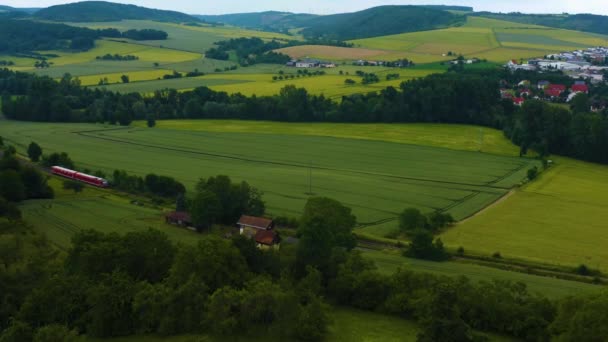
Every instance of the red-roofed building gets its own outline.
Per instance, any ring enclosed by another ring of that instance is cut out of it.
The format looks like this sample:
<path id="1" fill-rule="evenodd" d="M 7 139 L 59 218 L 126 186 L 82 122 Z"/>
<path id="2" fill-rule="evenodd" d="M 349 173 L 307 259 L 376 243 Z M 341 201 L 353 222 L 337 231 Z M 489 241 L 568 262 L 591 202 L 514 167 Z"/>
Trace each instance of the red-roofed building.
<path id="1" fill-rule="evenodd" d="M 566 92 L 566 87 L 565 85 L 557 84 L 549 84 L 545 89 L 545 95 L 554 98 L 560 97 L 562 93 Z"/>
<path id="2" fill-rule="evenodd" d="M 192 227 L 192 221 L 191 216 L 189 213 L 185 212 L 180 212 L 172 211 L 174 212 L 167 213 L 165 216 L 166 223 L 174 225 L 176 225 L 184 227 Z"/>
<path id="3" fill-rule="evenodd" d="M 237 224 L 239 227 L 241 235 L 245 235 L 252 238 L 256 235 L 258 231 L 271 231 L 274 227 L 274 222 L 270 219 L 252 216 L 242 215 Z"/>
<path id="4" fill-rule="evenodd" d="M 260 230 L 255 234 L 254 238 L 258 248 L 264 249 L 268 249 L 273 248 L 279 245 L 280 241 L 279 234 L 273 231 L 269 230 Z"/>
<path id="5" fill-rule="evenodd" d="M 513 99 L 513 103 L 518 106 L 522 106 L 525 101 L 525 99 L 521 97 L 517 97 Z"/>
<path id="6" fill-rule="evenodd" d="M 574 93 L 583 93 L 588 94 L 589 90 L 588 86 L 585 84 L 576 84 L 571 87 L 571 92 Z"/>

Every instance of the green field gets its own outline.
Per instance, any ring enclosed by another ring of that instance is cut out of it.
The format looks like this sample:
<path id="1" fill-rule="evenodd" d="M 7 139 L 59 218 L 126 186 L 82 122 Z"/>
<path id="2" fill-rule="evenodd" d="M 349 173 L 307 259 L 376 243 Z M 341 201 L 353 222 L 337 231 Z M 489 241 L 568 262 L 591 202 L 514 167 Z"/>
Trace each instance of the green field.
<path id="1" fill-rule="evenodd" d="M 198 241 L 202 236 L 164 223 L 162 209 L 149 204 L 141 205 L 131 203 L 132 199 L 127 196 L 119 195 L 110 191 L 88 187 L 80 194 L 66 191 L 61 188 L 61 178 L 52 178 L 51 184 L 55 191 L 56 197 L 52 200 L 31 200 L 24 203 L 21 209 L 28 223 L 46 234 L 54 244 L 61 248 L 65 249 L 70 246 L 71 237 L 80 230 L 92 229 L 104 232 L 115 232 L 123 234 L 132 231 L 144 230 L 149 228 L 161 230 L 169 236 L 175 242 L 192 243 Z"/>
<path id="2" fill-rule="evenodd" d="M 458 277 L 464 275 L 474 281 L 501 280 L 519 282 L 525 283 L 530 291 L 552 298 L 557 298 L 570 295 L 599 291 L 605 287 L 584 283 L 508 271 L 472 264 L 461 262 L 452 262 L 442 263 L 420 260 L 404 258 L 397 251 L 379 251 L 365 250 L 364 256 L 374 261 L 380 272 L 387 274 L 391 274 L 400 269 L 431 273 L 443 276 Z"/>
<path id="3" fill-rule="evenodd" d="M 485 127 L 465 125 L 427 124 L 422 123 L 406 124 L 376 124 L 288 123 L 265 121 L 222 120 L 163 120 L 157 122 L 157 128 L 165 129 L 225 133 L 257 133 L 276 134 L 305 135 L 371 140 L 447 148 L 457 150 L 480 152 L 510 156 L 519 156 L 519 148 L 506 139 L 502 131 Z M 146 123 L 142 121 L 133 123 L 137 127 L 145 127 Z"/>
<path id="4" fill-rule="evenodd" d="M 604 271 L 608 271 L 608 231 L 606 227 L 608 216 L 606 205 L 608 201 L 608 167 L 562 158 L 558 158 L 554 166 L 538 180 L 518 191 L 506 200 L 459 225 L 442 235 L 443 241 L 452 246 L 464 246 L 465 249 L 486 255 L 499 251 L 503 257 L 524 259 L 556 264 L 575 266 L 582 264 Z"/>
<path id="5" fill-rule="evenodd" d="M 141 175 L 151 172 L 173 176 L 192 188 L 199 178 L 225 173 L 238 181 L 245 180 L 262 190 L 270 213 L 298 216 L 309 196 L 310 186 L 315 195 L 333 197 L 353 208 L 359 223 L 365 224 L 394 219 L 404 207 L 417 207 L 424 211 L 445 210 L 458 219 L 467 217 L 500 198 L 523 179 L 528 168 L 537 163 L 529 159 L 427 146 L 422 146 L 381 141 L 318 136 L 279 134 L 214 132 L 161 129 L 104 127 L 99 125 L 18 123 L 9 121 L 1 123 L 0 134 L 6 140 L 17 145 L 22 152 L 29 141 L 37 141 L 47 152 L 67 151 L 81 167 L 109 172 L 119 168 Z M 365 231 L 374 233 L 373 229 L 368 226 Z M 460 134 L 457 125 L 453 132 Z"/>

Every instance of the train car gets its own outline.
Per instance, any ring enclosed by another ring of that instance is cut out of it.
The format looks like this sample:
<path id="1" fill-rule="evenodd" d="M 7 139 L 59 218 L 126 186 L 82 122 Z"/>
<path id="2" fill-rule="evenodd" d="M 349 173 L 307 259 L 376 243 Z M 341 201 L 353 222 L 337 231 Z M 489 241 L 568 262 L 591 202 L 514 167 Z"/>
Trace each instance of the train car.
<path id="1" fill-rule="evenodd" d="M 102 178 L 97 177 L 72 170 L 58 166 L 52 166 L 51 169 L 51 173 L 67 178 L 86 183 L 97 187 L 104 188 L 108 187 L 109 185 L 108 181 Z"/>

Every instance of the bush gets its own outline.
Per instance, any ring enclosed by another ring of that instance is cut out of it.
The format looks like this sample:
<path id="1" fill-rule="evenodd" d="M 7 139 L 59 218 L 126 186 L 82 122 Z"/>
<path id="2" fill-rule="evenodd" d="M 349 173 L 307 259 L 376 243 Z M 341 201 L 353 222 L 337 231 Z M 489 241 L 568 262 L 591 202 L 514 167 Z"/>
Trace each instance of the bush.
<path id="1" fill-rule="evenodd" d="M 493 253 L 492 257 L 496 259 L 502 259 L 501 253 L 500 252 L 496 252 L 494 253 Z"/>
<path id="2" fill-rule="evenodd" d="M 73 190 L 75 194 L 76 193 L 79 193 L 83 191 L 84 187 L 83 183 L 77 181 L 69 180 L 65 180 L 63 183 L 63 188 L 67 190 Z"/>
<path id="3" fill-rule="evenodd" d="M 538 174 L 538 169 L 537 167 L 533 167 L 527 171 L 527 176 L 528 180 L 532 181 L 533 180 L 537 178 Z"/>

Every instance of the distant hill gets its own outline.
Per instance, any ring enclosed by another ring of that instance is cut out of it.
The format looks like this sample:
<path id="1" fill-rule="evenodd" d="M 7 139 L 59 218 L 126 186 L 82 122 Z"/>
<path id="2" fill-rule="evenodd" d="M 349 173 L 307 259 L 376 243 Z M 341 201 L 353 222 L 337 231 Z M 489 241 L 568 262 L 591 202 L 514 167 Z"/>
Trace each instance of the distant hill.
<path id="1" fill-rule="evenodd" d="M 22 13 L 32 14 L 40 10 L 40 8 L 16 8 L 8 6 L 2 5 L 0 5 L 0 12 L 24 12 Z"/>
<path id="2" fill-rule="evenodd" d="M 417 31 L 430 30 L 464 23 L 466 17 L 444 11 L 448 9 L 455 10 L 473 10 L 469 7 L 453 6 L 381 6 L 357 12 L 331 15 L 295 14 L 295 13 L 271 11 L 267 12 L 234 14 L 211 16 L 196 16 L 204 21 L 217 22 L 246 28 L 273 31 L 284 31 L 295 28 L 303 28 L 302 32 L 308 39 L 333 40 L 346 40 Z"/>
<path id="3" fill-rule="evenodd" d="M 460 6 L 440 5 L 418 5 L 421 7 L 429 8 L 433 9 L 444 10 L 448 11 L 449 10 L 454 11 L 471 12 L 475 11 L 473 7 L 464 6 Z"/>
<path id="4" fill-rule="evenodd" d="M 271 31 L 285 31 L 294 28 L 302 27 L 307 20 L 318 17 L 318 15 L 308 14 L 298 14 L 286 12 L 268 11 L 267 12 L 251 13 L 243 13 L 220 15 L 198 15 L 197 18 L 207 22 L 214 22 L 223 23 L 229 25 L 252 29 Z"/>
<path id="5" fill-rule="evenodd" d="M 445 11 L 417 6 L 381 6 L 357 12 L 316 17 L 306 21 L 306 27 L 302 32 L 305 37 L 316 39 L 347 40 L 389 35 L 408 32 L 430 30 L 464 24 L 466 17 Z"/>
<path id="6" fill-rule="evenodd" d="M 608 34 L 608 16 L 588 14 L 576 14 L 572 15 L 566 14 L 545 14 L 501 13 L 478 12 L 473 15 L 489 18 L 526 24 L 531 24 L 564 29 L 603 34 Z"/>
<path id="7" fill-rule="evenodd" d="M 100 22 L 126 20 L 149 20 L 165 22 L 174 22 L 178 23 L 187 22 L 199 22 L 197 18 L 180 12 L 160 10 L 131 5 L 120 4 L 102 1 L 88 1 L 62 5 L 52 6 L 48 8 L 42 9 L 34 14 L 36 18 L 44 20 L 68 22 Z"/>

